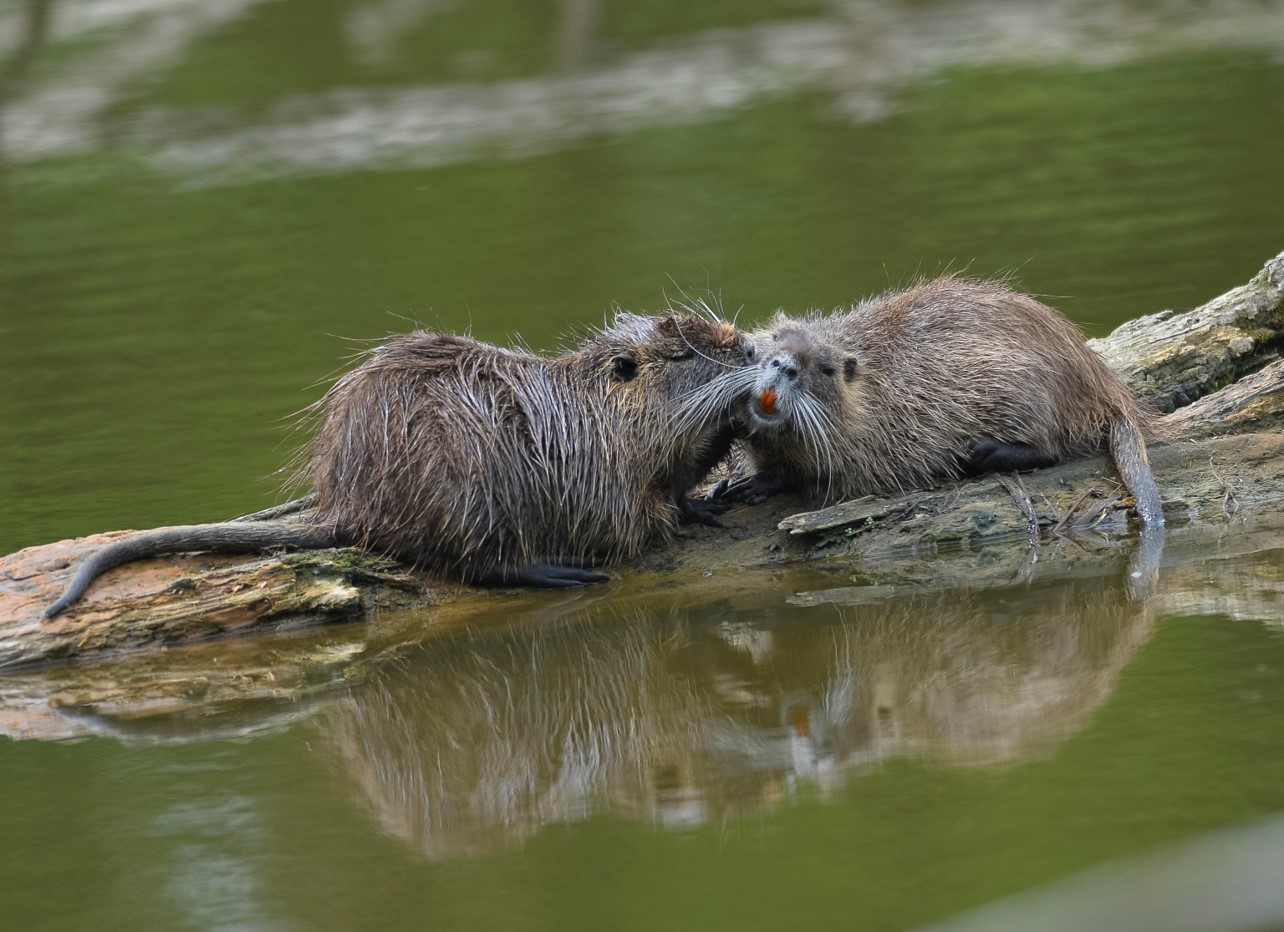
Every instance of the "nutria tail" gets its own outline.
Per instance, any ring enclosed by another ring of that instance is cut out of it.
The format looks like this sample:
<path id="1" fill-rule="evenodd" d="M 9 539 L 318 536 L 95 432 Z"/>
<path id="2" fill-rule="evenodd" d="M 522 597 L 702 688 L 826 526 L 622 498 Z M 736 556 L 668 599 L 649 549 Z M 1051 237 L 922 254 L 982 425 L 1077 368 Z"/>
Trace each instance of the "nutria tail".
<path id="1" fill-rule="evenodd" d="M 168 554 L 188 552 L 251 552 L 276 548 L 301 549 L 317 549 L 342 545 L 332 530 L 301 525 L 265 523 L 223 523 L 171 527 L 138 533 L 100 548 L 82 562 L 62 596 L 44 611 L 45 620 L 54 617 L 79 598 L 94 580 L 109 569 L 140 559 Z"/>
<path id="2" fill-rule="evenodd" d="M 1138 516 L 1144 528 L 1161 528 L 1165 525 L 1162 505 L 1149 462 L 1142 430 L 1134 419 L 1124 416 L 1114 421 L 1110 430 L 1110 451 L 1125 485 L 1133 496 Z"/>

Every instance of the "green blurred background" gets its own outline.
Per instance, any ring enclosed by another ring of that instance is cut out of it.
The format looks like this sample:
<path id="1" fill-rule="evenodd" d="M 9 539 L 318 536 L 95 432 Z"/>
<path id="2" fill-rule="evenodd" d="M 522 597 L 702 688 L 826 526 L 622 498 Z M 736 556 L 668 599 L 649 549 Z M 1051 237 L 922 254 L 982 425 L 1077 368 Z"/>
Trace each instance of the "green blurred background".
<path id="1" fill-rule="evenodd" d="M 1014 274 L 1096 335 L 1137 314 L 1196 305 L 1246 278 L 1284 242 L 1275 200 L 1284 98 L 1277 5 L 1070 4 L 1041 15 L 1016 4 L 615 3 L 592 0 L 433 3 L 290 0 L 196 4 L 6 2 L 6 165 L 0 179 L 0 444 L 9 454 L 0 478 L 0 550 L 110 528 L 217 519 L 275 501 L 275 471 L 293 447 L 287 424 L 365 342 L 422 323 L 545 347 L 614 306 L 655 309 L 680 290 L 709 291 L 749 322 L 774 308 L 832 307 L 943 268 Z"/>

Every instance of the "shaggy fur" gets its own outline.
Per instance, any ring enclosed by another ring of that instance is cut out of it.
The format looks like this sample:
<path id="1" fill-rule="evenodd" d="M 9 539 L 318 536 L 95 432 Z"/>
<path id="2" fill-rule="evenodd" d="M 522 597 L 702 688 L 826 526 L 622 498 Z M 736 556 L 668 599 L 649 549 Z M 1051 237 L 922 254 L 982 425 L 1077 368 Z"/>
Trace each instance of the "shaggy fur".
<path id="1" fill-rule="evenodd" d="M 1087 454 L 1109 444 L 1144 524 L 1163 525 L 1162 511 L 1146 456 L 1144 436 L 1154 433 L 1154 417 L 1086 343 L 1078 329 L 1055 310 L 1000 283 L 944 277 L 862 302 L 850 309 L 791 318 L 781 313 L 753 336 L 760 349 L 757 373 L 738 419 L 745 460 L 758 477 L 724 484 L 721 497 L 753 499 L 774 488 L 791 489 L 829 501 L 928 487 L 946 480 L 997 469 L 1032 468 Z M 737 373 L 727 379 L 743 386 L 747 377 Z"/>
<path id="2" fill-rule="evenodd" d="M 647 318 L 624 314 L 573 352 L 554 358 L 489 346 L 466 337 L 436 332 L 413 333 L 375 350 L 358 369 L 343 377 L 320 403 L 323 424 L 314 445 L 309 472 L 318 498 L 318 522 L 360 545 L 468 581 L 487 581 L 495 568 L 550 561 L 615 562 L 672 533 L 686 504 L 685 494 L 727 450 L 731 441 L 729 409 L 712 410 L 699 390 L 717 376 L 747 363 L 745 338 L 729 324 L 692 315 Z"/>

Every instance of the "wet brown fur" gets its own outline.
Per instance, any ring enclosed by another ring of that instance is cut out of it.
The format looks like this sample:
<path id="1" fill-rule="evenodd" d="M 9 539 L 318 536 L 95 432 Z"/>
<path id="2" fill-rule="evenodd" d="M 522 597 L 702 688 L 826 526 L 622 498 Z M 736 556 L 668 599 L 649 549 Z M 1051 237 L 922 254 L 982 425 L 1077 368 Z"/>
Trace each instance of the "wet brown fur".
<path id="1" fill-rule="evenodd" d="M 980 437 L 1030 446 L 1050 463 L 1084 455 L 1109 443 L 1145 523 L 1163 523 L 1143 440 L 1155 432 L 1154 416 L 1086 343 L 1077 327 L 1053 309 L 1000 283 L 948 276 L 861 302 L 851 309 L 792 318 L 781 313 L 752 336 L 759 348 L 758 372 L 750 407 L 768 384 L 779 392 L 779 416 L 771 423 L 747 409 L 741 420 L 745 456 L 752 471 L 774 471 L 786 486 L 830 501 L 927 487 L 966 474 L 971 444 Z M 774 358 L 794 359 L 799 375 L 792 383 L 771 366 Z"/>
<path id="2" fill-rule="evenodd" d="M 611 326 L 568 353 L 553 358 L 484 344 L 465 336 L 429 331 L 406 335 L 374 350 L 358 368 L 341 378 L 319 404 L 321 423 L 306 469 L 318 497 L 317 522 L 354 543 L 466 581 L 485 580 L 495 568 L 562 559 L 608 563 L 631 557 L 647 545 L 670 535 L 678 524 L 685 493 L 725 453 L 731 439 L 729 411 L 691 411 L 700 388 L 729 369 L 746 365 L 746 341 L 730 324 L 689 314 L 654 318 L 620 314 Z M 616 369 L 620 356 L 636 361 L 636 377 L 622 381 Z"/>

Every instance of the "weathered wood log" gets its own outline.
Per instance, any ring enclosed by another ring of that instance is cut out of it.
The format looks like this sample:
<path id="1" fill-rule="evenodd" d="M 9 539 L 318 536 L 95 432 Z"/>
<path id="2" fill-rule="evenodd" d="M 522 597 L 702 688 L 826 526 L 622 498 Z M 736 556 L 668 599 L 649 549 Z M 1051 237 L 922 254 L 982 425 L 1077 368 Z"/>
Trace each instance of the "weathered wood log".
<path id="1" fill-rule="evenodd" d="M 46 621 L 39 616 L 79 556 L 128 532 L 113 532 L 21 551 L 0 567 L 0 585 L 10 597 L 0 632 L 0 668 L 37 660 L 49 661 L 132 650 L 157 644 L 186 642 L 266 625 L 279 630 L 357 618 L 378 608 L 432 604 L 438 594 L 388 561 L 357 550 L 333 550 L 251 557 L 212 555 L 140 562 L 115 574 L 98 599 L 89 599 L 77 610 Z M 20 573 L 9 567 L 22 556 Z"/>
<path id="2" fill-rule="evenodd" d="M 1201 437 L 1248 431 L 1273 431 L 1284 430 L 1284 394 L 1278 390 L 1284 375 L 1284 360 L 1279 360 L 1168 416 L 1167 421 L 1177 434 L 1188 438 Z"/>
<path id="3" fill-rule="evenodd" d="M 233 632 L 290 630 L 321 623 L 369 618 L 380 612 L 513 597 L 444 584 L 374 555 L 348 549 L 273 556 L 232 557 L 197 555 L 140 562 L 109 572 L 66 614 L 44 622 L 39 613 L 59 593 L 78 558 L 122 531 L 26 549 L 0 560 L 0 669 L 110 655 L 195 641 Z M 1181 439 L 1152 449 L 1152 459 L 1171 526 L 1217 522 L 1236 510 L 1277 511 L 1284 502 L 1284 483 L 1277 477 L 1284 462 L 1284 364 L 1278 362 L 1284 342 L 1284 258 L 1281 253 L 1248 283 L 1188 313 L 1163 312 L 1129 322 L 1094 345 L 1139 391 L 1165 408 L 1185 408 L 1171 417 Z M 1108 544 L 1127 532 L 1128 501 L 1107 458 L 1097 457 L 1016 477 L 988 477 L 935 490 L 810 510 L 807 501 L 786 497 L 728 514 L 726 531 L 696 528 L 668 548 L 645 556 L 622 573 L 628 581 L 658 570 L 717 574 L 749 567 L 833 558 L 855 564 L 868 579 L 895 579 L 898 554 L 914 554 L 921 575 L 921 555 L 965 543 L 971 548 L 1009 538 L 1014 543 L 999 550 L 1019 568 L 1042 535 L 1073 536 Z M 244 519 L 306 519 L 308 502 L 302 499 Z M 945 585 L 955 572 L 975 581 L 978 568 L 963 561 L 944 573 Z M 996 564 L 993 549 L 978 563 Z"/>
<path id="4" fill-rule="evenodd" d="M 366 621 L 253 637 L 228 637 L 112 657 L 95 663 L 42 667 L 0 675 L 0 736 L 49 740 L 101 736 L 133 744 L 250 737 L 320 715 L 349 694 L 430 651 L 452 656 L 451 642 L 487 629 L 503 640 L 505 630 L 532 628 L 559 630 L 561 640 L 593 636 L 638 618 L 669 614 L 695 619 L 712 612 L 755 610 L 781 600 L 782 579 L 773 572 L 744 573 L 724 567 L 710 572 L 649 573 L 569 595 L 558 593 L 496 594 L 493 601 L 462 599 L 420 611 L 380 613 Z M 977 598 L 976 589 L 1012 587 L 1036 574 L 1040 584 L 1055 582 L 1079 592 L 1085 579 L 1114 618 L 1137 618 L 1136 636 L 1144 637 L 1154 612 L 1204 613 L 1214 611 L 1245 618 L 1275 618 L 1281 588 L 1277 554 L 1284 543 L 1284 513 L 1224 522 L 1221 526 L 1193 525 L 1171 529 L 1163 557 L 1163 591 L 1148 602 L 1129 602 L 1119 588 L 1127 553 L 1118 548 L 1094 549 L 1091 537 L 1052 538 L 1040 544 L 1037 567 L 1024 546 L 956 547 L 916 553 L 903 550 L 865 562 L 828 559 L 792 569 L 785 584 L 786 602 L 832 610 L 856 606 L 862 619 L 892 615 L 900 620 L 897 643 L 912 654 L 930 647 L 943 633 L 931 615 L 913 617 L 927 605 L 954 606 Z M 992 624 L 976 624 L 967 636 L 985 642 Z M 1051 633 L 1058 626 L 1041 611 L 1040 624 Z M 1103 674 L 1111 678 L 1127 657 L 1123 656 Z M 604 664 L 618 662 L 609 652 L 598 659 Z M 958 621 L 946 611 L 946 629 Z M 903 621 L 919 622 L 908 632 Z"/>
<path id="5" fill-rule="evenodd" d="M 1089 341 L 1111 366 L 1125 376 L 1136 393 L 1151 400 L 1161 411 L 1171 412 L 1280 358 L 1284 343 L 1284 252 L 1269 261 L 1251 281 L 1187 313 L 1164 311 L 1127 321 L 1106 338 Z"/>

